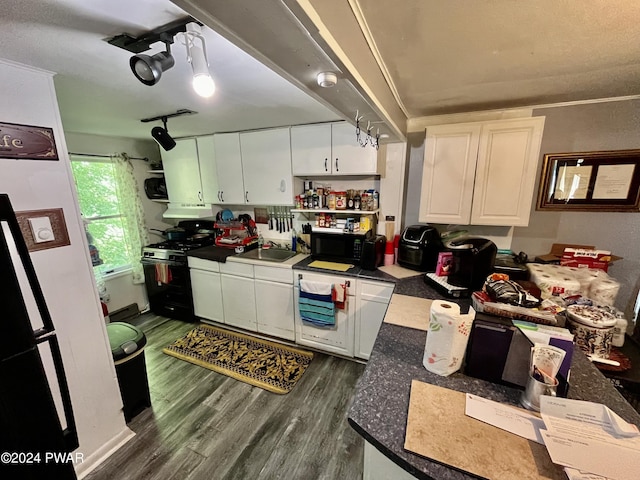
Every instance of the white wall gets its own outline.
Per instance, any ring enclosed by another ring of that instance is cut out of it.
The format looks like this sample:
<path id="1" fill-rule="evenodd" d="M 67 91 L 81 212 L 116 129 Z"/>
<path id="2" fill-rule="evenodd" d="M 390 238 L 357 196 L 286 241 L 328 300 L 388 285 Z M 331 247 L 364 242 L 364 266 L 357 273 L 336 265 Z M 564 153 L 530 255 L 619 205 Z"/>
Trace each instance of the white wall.
<path id="1" fill-rule="evenodd" d="M 80 444 L 78 451 L 84 454 L 85 462 L 75 466 L 79 472 L 86 472 L 97 461 L 132 435 L 131 431 L 126 427 L 122 413 L 122 405 L 110 348 L 92 272 L 88 249 L 72 184 L 72 177 L 51 74 L 0 60 L 0 104 L 2 108 L 2 121 L 53 128 L 60 161 L 43 161 L 0 159 L 0 192 L 8 194 L 15 210 L 62 208 L 71 245 L 33 252 L 31 258 L 58 334 L 78 429 Z"/>
<path id="2" fill-rule="evenodd" d="M 162 215 L 166 208 L 165 204 L 159 203 L 148 199 L 144 192 L 144 179 L 157 175 L 148 173 L 151 163 L 160 161 L 160 153 L 156 143 L 153 139 L 145 140 L 64 132 L 69 152 L 75 153 L 99 155 L 108 155 L 121 152 L 127 153 L 130 157 L 147 158 L 151 161 L 133 160 L 134 173 L 136 178 L 148 228 L 164 230 L 172 226 L 163 220 Z M 133 284 L 131 273 L 123 275 L 118 275 L 108 278 L 105 282 L 110 299 L 107 303 L 108 309 L 112 312 L 136 302 L 141 311 L 149 305 L 144 284 Z M 150 242 L 162 242 L 163 238 L 154 232 L 150 232 Z"/>

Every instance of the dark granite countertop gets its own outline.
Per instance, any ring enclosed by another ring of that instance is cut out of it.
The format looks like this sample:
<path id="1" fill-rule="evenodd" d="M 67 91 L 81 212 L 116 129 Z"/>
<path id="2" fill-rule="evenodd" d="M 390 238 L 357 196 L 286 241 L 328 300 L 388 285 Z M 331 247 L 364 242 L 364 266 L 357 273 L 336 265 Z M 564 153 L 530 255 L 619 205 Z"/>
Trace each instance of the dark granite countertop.
<path id="1" fill-rule="evenodd" d="M 403 450 L 411 384 L 412 379 L 463 392 L 467 392 L 496 401 L 518 406 L 520 390 L 469 377 L 459 372 L 447 377 L 440 376 L 427 371 L 422 365 L 427 333 L 419 330 L 383 323 L 378 335 L 366 369 L 359 381 L 348 415 L 348 420 L 354 429 L 381 452 L 402 468 L 418 478 L 427 479 L 469 479 L 474 477 Z M 625 420 L 640 426 L 640 416 L 613 386 L 581 352 L 577 351 L 573 356 L 569 398 L 606 404 Z"/>

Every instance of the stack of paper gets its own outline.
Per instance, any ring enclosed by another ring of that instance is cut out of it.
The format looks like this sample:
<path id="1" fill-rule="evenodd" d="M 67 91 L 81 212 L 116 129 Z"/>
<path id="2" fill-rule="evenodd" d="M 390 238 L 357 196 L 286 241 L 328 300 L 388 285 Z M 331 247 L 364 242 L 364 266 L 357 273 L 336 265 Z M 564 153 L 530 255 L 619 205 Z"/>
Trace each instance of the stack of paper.
<path id="1" fill-rule="evenodd" d="M 600 479 L 623 480 L 638 480 L 640 472 L 640 432 L 636 426 L 627 423 L 605 405 L 582 401 L 546 396 L 540 398 L 542 420 L 530 412 L 472 395 L 467 393 L 465 414 L 469 416 L 528 439 L 545 445 L 553 462 L 565 467 L 565 471 L 570 480 L 593 480 Z"/>

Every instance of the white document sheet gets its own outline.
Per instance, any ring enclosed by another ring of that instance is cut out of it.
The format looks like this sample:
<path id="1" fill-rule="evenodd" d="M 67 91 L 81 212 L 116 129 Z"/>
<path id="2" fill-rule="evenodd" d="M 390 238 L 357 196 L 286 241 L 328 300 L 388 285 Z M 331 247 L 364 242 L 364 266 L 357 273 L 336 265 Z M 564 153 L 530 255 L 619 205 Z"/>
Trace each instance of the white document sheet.
<path id="1" fill-rule="evenodd" d="M 539 431 L 545 428 L 543 420 L 537 416 L 523 409 L 493 401 L 467 393 L 466 398 L 465 413 L 466 415 L 499 428 L 541 444 L 545 444 Z"/>
<path id="2" fill-rule="evenodd" d="M 547 429 L 541 432 L 545 444 L 553 462 L 557 464 L 617 480 L 638 480 L 640 470 L 640 433 L 635 425 L 628 424 L 606 406 L 589 402 L 541 396 L 541 414 Z"/>

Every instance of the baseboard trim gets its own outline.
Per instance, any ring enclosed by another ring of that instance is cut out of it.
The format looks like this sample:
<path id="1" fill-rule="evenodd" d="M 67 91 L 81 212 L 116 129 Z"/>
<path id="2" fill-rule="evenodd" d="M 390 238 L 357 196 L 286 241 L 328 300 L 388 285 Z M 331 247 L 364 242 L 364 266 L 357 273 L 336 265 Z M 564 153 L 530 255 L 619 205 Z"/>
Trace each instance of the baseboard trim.
<path id="1" fill-rule="evenodd" d="M 84 478 L 120 448 L 135 436 L 135 433 L 126 426 L 121 432 L 103 445 L 91 455 L 75 466 L 77 478 L 80 480 Z"/>

